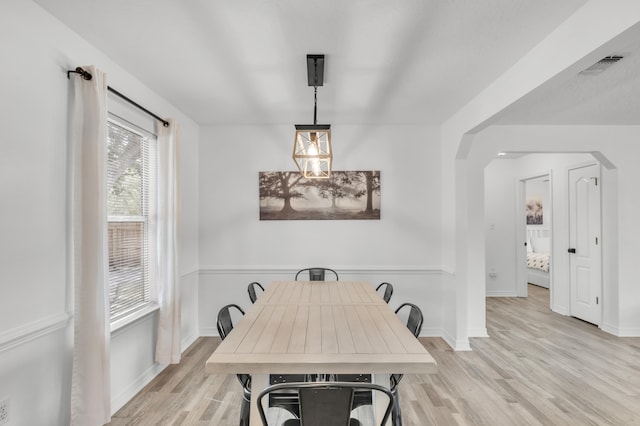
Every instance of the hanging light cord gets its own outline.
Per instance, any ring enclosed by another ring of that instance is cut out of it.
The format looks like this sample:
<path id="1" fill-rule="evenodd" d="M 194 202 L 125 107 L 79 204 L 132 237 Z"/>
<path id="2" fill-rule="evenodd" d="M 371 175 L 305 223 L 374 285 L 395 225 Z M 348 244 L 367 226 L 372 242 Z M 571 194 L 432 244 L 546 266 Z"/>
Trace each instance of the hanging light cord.
<path id="1" fill-rule="evenodd" d="M 318 124 L 317 123 L 317 86 L 314 86 L 314 125 Z"/>
<path id="2" fill-rule="evenodd" d="M 318 62 L 317 58 L 315 59 L 314 60 L 314 125 L 318 124 L 317 123 L 317 95 L 318 73 Z"/>

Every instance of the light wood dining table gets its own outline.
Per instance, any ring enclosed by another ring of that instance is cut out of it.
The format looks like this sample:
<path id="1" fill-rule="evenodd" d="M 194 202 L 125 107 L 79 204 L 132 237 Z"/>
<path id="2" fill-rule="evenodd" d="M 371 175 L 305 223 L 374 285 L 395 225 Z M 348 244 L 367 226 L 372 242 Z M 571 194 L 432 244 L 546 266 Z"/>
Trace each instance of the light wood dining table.
<path id="1" fill-rule="evenodd" d="M 262 425 L 256 402 L 258 393 L 269 384 L 269 374 L 353 374 L 364 373 L 373 374 L 375 383 L 389 386 L 389 373 L 434 373 L 437 369 L 435 360 L 369 283 L 361 281 L 274 281 L 259 297 L 206 362 L 205 370 L 209 373 L 229 374 L 246 373 L 252 375 L 250 425 Z M 377 404 L 376 417 L 381 418 L 380 408 L 383 404 Z"/>

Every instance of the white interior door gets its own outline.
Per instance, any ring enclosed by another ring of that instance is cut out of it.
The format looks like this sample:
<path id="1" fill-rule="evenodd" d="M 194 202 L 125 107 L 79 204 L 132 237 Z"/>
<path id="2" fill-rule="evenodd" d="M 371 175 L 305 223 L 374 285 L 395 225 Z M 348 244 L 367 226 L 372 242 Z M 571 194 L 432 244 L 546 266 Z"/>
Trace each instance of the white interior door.
<path id="1" fill-rule="evenodd" d="M 570 221 L 569 232 L 569 238 L 570 246 L 569 251 L 570 261 L 571 315 L 597 325 L 601 323 L 601 296 L 602 290 L 601 267 L 601 251 L 600 188 L 600 181 L 599 165 L 596 164 L 569 170 L 569 217 Z"/>

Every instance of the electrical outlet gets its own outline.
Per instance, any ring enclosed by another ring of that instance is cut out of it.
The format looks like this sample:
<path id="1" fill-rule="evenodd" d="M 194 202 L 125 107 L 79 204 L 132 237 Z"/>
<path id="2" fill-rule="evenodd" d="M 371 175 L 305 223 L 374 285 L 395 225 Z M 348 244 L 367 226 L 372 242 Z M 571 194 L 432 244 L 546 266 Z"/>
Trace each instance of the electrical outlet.
<path id="1" fill-rule="evenodd" d="M 9 423 L 9 398 L 7 397 L 0 400 L 0 425 L 5 425 Z"/>

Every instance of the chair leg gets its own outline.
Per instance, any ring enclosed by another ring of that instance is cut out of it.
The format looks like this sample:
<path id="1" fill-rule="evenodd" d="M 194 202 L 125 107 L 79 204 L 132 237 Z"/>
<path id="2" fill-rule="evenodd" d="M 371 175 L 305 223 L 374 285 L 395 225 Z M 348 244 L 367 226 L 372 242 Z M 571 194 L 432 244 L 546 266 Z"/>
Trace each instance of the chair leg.
<path id="1" fill-rule="evenodd" d="M 402 422 L 400 405 L 398 388 L 397 387 L 391 391 L 393 395 L 394 399 L 391 416 L 392 416 L 392 426 L 402 426 Z"/>
<path id="2" fill-rule="evenodd" d="M 245 394 L 243 397 L 241 404 L 241 408 L 239 426 L 249 426 L 250 404 L 250 398 L 249 400 L 250 395 L 248 396 Z"/>

